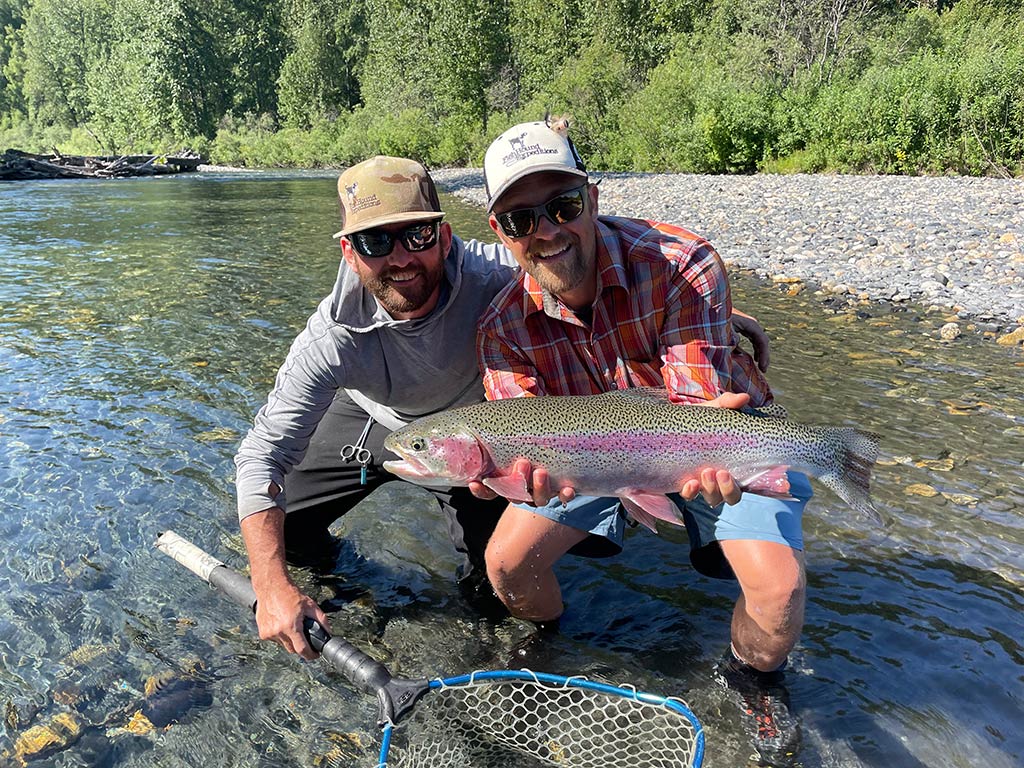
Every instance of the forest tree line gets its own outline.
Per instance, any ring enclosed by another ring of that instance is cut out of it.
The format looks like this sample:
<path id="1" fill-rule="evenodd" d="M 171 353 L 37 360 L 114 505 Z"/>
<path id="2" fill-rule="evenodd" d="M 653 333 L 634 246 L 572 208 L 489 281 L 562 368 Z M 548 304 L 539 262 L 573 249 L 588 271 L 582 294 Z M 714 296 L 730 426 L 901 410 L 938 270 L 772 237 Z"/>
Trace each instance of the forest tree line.
<path id="1" fill-rule="evenodd" d="M 514 122 L 542 117 L 547 112 L 571 115 L 574 136 L 593 168 L 691 172 L 822 171 L 1019 175 L 1024 172 L 1024 12 L 1020 0 L 264 0 L 0 0 L 0 147 L 85 153 L 168 152 L 188 145 L 220 163 L 304 167 L 350 164 L 377 152 L 416 157 L 433 166 L 479 164 L 488 141 Z"/>

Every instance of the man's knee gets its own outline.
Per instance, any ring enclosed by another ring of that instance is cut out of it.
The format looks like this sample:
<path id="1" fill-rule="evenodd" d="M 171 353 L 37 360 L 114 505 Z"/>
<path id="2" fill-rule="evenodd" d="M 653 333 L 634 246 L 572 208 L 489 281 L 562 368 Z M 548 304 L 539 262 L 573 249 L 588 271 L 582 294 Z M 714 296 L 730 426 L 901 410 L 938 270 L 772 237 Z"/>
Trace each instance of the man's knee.
<path id="1" fill-rule="evenodd" d="M 781 635 L 798 632 L 802 624 L 806 593 L 806 577 L 801 563 L 795 561 L 792 567 L 763 572 L 755 579 L 749 579 L 741 585 L 747 612 L 763 630 L 774 635 Z"/>
<path id="2" fill-rule="evenodd" d="M 505 547 L 499 537 L 495 536 L 489 540 L 484 553 L 484 558 L 487 575 L 495 591 L 503 601 L 507 603 L 507 596 L 518 591 L 517 586 L 526 568 L 526 564 L 523 558 L 516 556 Z"/>

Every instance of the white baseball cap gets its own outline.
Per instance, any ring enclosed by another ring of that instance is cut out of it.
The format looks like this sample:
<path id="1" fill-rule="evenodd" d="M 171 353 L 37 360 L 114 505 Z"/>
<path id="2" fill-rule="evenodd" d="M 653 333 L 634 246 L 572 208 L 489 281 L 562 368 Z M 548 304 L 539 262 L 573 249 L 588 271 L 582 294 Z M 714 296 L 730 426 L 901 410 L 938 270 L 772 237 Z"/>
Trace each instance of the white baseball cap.
<path id="1" fill-rule="evenodd" d="M 485 190 L 487 194 L 487 212 L 491 211 L 498 199 L 513 183 L 530 174 L 547 171 L 559 172 L 587 178 L 586 168 L 570 139 L 563 132 L 552 129 L 546 121 L 517 124 L 503 133 L 489 146 L 485 155 L 484 164 Z"/>

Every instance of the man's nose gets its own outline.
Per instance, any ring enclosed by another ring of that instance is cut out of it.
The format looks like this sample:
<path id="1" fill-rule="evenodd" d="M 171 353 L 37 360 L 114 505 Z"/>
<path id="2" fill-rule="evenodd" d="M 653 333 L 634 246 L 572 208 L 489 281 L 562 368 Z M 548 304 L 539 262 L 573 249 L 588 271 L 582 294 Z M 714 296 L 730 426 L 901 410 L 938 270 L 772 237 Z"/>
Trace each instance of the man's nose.
<path id="1" fill-rule="evenodd" d="M 387 258 L 390 266 L 395 267 L 404 267 L 409 265 L 416 260 L 416 254 L 409 252 L 400 238 L 395 241 L 393 249 Z"/>
<path id="2" fill-rule="evenodd" d="M 560 229 L 560 225 L 556 223 L 545 213 L 538 215 L 536 228 L 534 233 L 534 237 L 549 238 L 557 235 Z"/>

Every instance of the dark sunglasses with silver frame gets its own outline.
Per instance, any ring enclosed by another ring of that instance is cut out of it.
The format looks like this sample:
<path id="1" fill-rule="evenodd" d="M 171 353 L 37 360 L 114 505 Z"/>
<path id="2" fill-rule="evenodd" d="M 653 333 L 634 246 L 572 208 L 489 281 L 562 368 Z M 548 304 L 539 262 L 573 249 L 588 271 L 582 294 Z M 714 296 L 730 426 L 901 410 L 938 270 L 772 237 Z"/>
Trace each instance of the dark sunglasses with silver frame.
<path id="1" fill-rule="evenodd" d="M 585 191 L 590 184 L 585 183 L 579 187 L 560 193 L 543 204 L 495 214 L 495 218 L 504 234 L 512 238 L 527 237 L 536 231 L 540 217 L 543 216 L 557 226 L 574 220 L 582 214 L 585 208 Z"/>
<path id="2" fill-rule="evenodd" d="M 364 258 L 377 258 L 389 255 L 393 251 L 396 241 L 400 240 L 408 252 L 419 252 L 430 248 L 437 242 L 440 220 L 416 223 L 396 233 L 378 229 L 373 229 L 352 233 L 347 236 L 355 251 Z"/>

